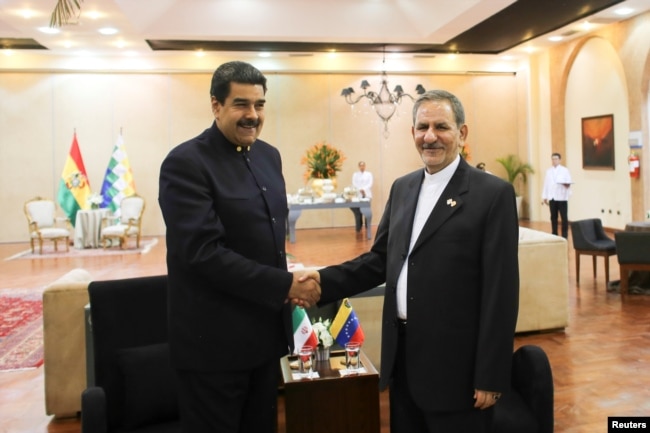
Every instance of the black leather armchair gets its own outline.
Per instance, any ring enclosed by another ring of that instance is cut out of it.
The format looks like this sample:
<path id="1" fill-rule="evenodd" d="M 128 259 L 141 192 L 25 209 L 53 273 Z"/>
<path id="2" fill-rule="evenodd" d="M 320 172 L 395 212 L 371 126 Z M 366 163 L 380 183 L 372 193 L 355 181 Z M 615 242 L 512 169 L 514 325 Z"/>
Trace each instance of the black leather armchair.
<path id="1" fill-rule="evenodd" d="M 552 373 L 549 361 L 545 352 L 540 347 L 532 345 L 525 345 L 516 350 L 513 357 L 511 390 L 503 394 L 501 399 L 494 407 L 494 418 L 491 433 L 553 433 L 554 427 L 554 393 Z"/>
<path id="2" fill-rule="evenodd" d="M 593 275 L 596 279 L 596 258 L 600 256 L 604 257 L 605 263 L 605 267 L 606 285 L 609 281 L 609 257 L 616 254 L 616 245 L 615 241 L 607 236 L 604 230 L 600 219 L 586 219 L 570 222 L 571 232 L 575 252 L 576 264 L 576 282 L 579 283 L 580 275 L 580 255 L 588 255 L 592 256 L 593 268 Z"/>
<path id="3" fill-rule="evenodd" d="M 89 292 L 94 364 L 94 385 L 90 386 L 82 393 L 81 410 L 82 433 L 140 432 L 173 433 L 180 432 L 175 375 L 171 366 L 168 346 L 167 319 L 167 276 L 155 276 L 119 280 L 90 282 Z"/>
<path id="4" fill-rule="evenodd" d="M 629 292 L 630 280 L 630 271 L 645 271 L 643 275 L 647 277 L 647 271 L 650 271 L 650 232 L 616 232 L 615 237 L 620 273 L 620 294 L 626 294 Z"/>

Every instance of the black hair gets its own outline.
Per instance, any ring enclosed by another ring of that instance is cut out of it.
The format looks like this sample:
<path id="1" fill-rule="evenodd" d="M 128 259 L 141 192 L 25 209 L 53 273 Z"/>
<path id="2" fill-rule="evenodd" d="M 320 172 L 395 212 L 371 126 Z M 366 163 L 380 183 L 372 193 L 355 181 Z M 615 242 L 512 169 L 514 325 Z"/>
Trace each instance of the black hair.
<path id="1" fill-rule="evenodd" d="M 266 84 L 267 80 L 265 76 L 255 67 L 245 62 L 239 61 L 232 61 L 221 65 L 214 72 L 211 83 L 210 95 L 216 99 L 219 103 L 224 104 L 226 99 L 230 93 L 230 83 L 233 82 L 245 84 L 261 85 L 265 94 L 267 90 Z"/>

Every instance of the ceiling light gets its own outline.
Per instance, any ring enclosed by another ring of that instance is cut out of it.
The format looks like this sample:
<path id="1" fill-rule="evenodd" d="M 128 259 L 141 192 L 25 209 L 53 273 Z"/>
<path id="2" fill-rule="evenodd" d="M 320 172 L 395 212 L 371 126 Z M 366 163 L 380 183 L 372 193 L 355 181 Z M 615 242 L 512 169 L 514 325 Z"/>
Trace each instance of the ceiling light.
<path id="1" fill-rule="evenodd" d="M 25 19 L 29 19 L 33 17 L 35 15 L 33 11 L 29 9 L 25 9 L 21 11 L 20 10 L 20 15 Z"/>
<path id="2" fill-rule="evenodd" d="M 43 33 L 48 34 L 58 34 L 60 33 L 60 29 L 59 28 L 49 27 L 39 27 L 38 30 Z"/>
<path id="3" fill-rule="evenodd" d="M 345 99 L 348 104 L 353 105 L 357 103 L 363 98 L 367 98 L 370 104 L 384 123 L 384 137 L 388 139 L 388 122 L 395 112 L 403 97 L 407 97 L 415 102 L 415 98 L 409 94 L 405 93 L 401 85 L 397 85 L 392 93 L 388 90 L 388 78 L 384 69 L 381 75 L 381 86 L 379 92 L 365 90 L 371 86 L 367 80 L 362 80 L 360 87 L 364 93 L 355 98 L 351 97 L 354 92 L 352 87 L 342 89 L 341 94 Z M 418 95 L 422 95 L 426 91 L 422 85 L 418 84 L 415 89 Z M 383 64 L 385 68 L 385 56 L 384 54 Z"/>
<path id="4" fill-rule="evenodd" d="M 119 32 L 118 29 L 109 27 L 104 27 L 106 28 L 102 28 L 98 29 L 98 32 L 103 35 L 113 35 L 118 33 Z"/>
<path id="5" fill-rule="evenodd" d="M 261 52 L 257 55 L 260 57 L 266 58 L 271 57 L 271 53 L 269 52 Z"/>
<path id="6" fill-rule="evenodd" d="M 551 36 L 547 39 L 550 41 L 554 42 L 558 42 L 563 40 L 563 37 L 561 36 Z"/>
<path id="7" fill-rule="evenodd" d="M 96 11 L 87 11 L 89 12 L 84 12 L 84 17 L 87 17 L 94 20 L 100 19 L 102 15 L 100 12 Z"/>
<path id="8" fill-rule="evenodd" d="M 634 11 L 634 9 L 627 7 L 621 7 L 623 8 L 619 8 L 614 11 L 615 14 L 621 16 L 626 16 L 632 14 Z"/>

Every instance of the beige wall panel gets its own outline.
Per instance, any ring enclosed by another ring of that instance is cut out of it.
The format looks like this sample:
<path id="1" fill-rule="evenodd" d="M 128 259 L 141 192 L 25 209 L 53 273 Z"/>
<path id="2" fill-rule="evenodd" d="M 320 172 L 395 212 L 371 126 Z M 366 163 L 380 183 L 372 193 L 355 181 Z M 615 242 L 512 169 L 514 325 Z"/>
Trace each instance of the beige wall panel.
<path id="1" fill-rule="evenodd" d="M 16 240 L 28 240 L 27 226 L 23 211 L 23 203 L 34 196 L 42 196 L 52 198 L 56 191 L 56 186 L 53 180 L 52 123 L 51 113 L 52 97 L 51 78 L 47 75 L 11 73 L 0 74 L 0 185 L 0 201 L 3 205 L 4 213 L 2 228 L 0 228 L 0 241 L 5 234 Z"/>
<path id="2" fill-rule="evenodd" d="M 630 190 L 627 161 L 629 150 L 628 144 L 629 122 L 628 106 L 625 77 L 621 63 L 616 52 L 608 41 L 594 37 L 582 46 L 571 67 L 567 83 L 566 96 L 566 153 L 563 157 L 564 164 L 568 167 L 575 183 L 572 187 L 572 195 L 569 201 L 569 220 L 576 220 L 590 218 L 601 218 L 604 226 L 620 229 L 624 229 L 625 223 L 632 220 L 630 195 L 621 192 Z M 582 163 L 582 137 L 581 118 L 608 114 L 614 114 L 615 170 L 601 169 L 584 169 Z"/>

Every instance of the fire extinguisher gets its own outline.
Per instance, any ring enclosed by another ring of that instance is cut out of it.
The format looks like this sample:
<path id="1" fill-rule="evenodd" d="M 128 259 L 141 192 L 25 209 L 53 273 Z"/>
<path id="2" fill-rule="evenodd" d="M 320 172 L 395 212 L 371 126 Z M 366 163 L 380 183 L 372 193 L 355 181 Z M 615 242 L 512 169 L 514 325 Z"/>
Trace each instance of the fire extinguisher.
<path id="1" fill-rule="evenodd" d="M 632 152 L 629 157 L 628 159 L 629 167 L 629 173 L 631 178 L 639 178 L 640 176 L 640 161 L 638 155 L 637 156 L 635 152 Z"/>

